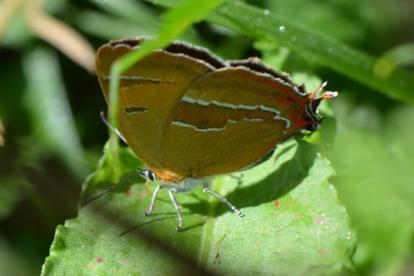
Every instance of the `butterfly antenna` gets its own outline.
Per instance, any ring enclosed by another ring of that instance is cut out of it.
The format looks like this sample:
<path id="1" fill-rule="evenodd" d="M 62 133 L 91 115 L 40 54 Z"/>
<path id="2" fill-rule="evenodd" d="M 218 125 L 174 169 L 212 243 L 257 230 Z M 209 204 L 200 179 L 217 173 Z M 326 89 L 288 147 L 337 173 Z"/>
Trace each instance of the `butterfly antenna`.
<path id="1" fill-rule="evenodd" d="M 312 100 L 316 97 L 316 95 L 326 87 L 328 83 L 326 80 L 325 82 L 321 83 L 317 89 L 316 89 L 308 95 L 308 98 Z"/>
<path id="2" fill-rule="evenodd" d="M 339 93 L 336 91 L 328 91 L 324 93 L 318 98 L 323 99 L 331 99 L 337 97 Z"/>
<path id="3" fill-rule="evenodd" d="M 110 124 L 107 119 L 104 111 L 101 111 L 100 114 L 101 119 L 106 126 L 111 130 L 115 132 L 120 139 L 126 144 L 128 144 L 125 138 L 119 131 L 119 130 L 110 125 Z"/>
<path id="4" fill-rule="evenodd" d="M 116 188 L 120 186 L 128 181 L 137 174 L 132 174 L 123 178 L 117 183 L 113 185 L 105 190 L 94 196 L 88 199 L 80 204 L 81 207 L 84 207 L 90 203 L 98 199 L 107 193 L 112 191 Z"/>

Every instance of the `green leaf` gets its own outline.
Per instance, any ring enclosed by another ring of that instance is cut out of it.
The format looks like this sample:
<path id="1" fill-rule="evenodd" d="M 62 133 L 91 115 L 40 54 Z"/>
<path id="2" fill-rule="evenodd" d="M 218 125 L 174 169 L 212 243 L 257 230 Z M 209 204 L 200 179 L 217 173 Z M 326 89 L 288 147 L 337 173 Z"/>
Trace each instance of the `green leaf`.
<path id="1" fill-rule="evenodd" d="M 373 88 L 377 91 L 385 94 L 395 99 L 406 102 L 414 103 L 414 79 L 413 75 L 401 69 L 397 68 L 386 78 L 381 78 L 376 75 L 374 70 L 375 60 L 372 56 L 352 48 L 341 42 L 304 26 L 298 25 L 298 21 L 296 17 L 292 18 L 286 18 L 280 13 L 266 11 L 246 4 L 240 1 L 225 0 L 207 19 L 211 22 L 221 25 L 242 33 L 246 35 L 279 43 L 312 62 L 329 68 Z M 178 1 L 172 0 L 148 0 L 148 1 L 169 7 L 174 5 Z"/>
<path id="2" fill-rule="evenodd" d="M 104 10 L 109 13 L 119 17 L 133 21 L 140 25 L 147 25 L 151 26 L 158 27 L 158 23 L 155 12 L 142 2 L 131 0 L 127 0 L 107 1 L 101 1 L 89 0 L 90 3 Z"/>
<path id="3" fill-rule="evenodd" d="M 222 195 L 227 194 L 227 198 L 242 210 L 245 216 L 241 218 L 232 213 L 221 203 L 196 188 L 190 194 L 178 194 L 177 199 L 183 205 L 184 229 L 181 233 L 176 231 L 177 220 L 175 211 L 165 191 L 161 191 L 154 214 L 148 217 L 142 216 L 148 207 L 154 185 L 146 186 L 135 181 L 110 193 L 80 209 L 77 218 L 69 220 L 57 229 L 50 253 L 43 267 L 42 275 L 103 275 L 109 273 L 116 275 L 158 274 L 169 275 L 183 272 L 182 259 L 176 257 L 183 255 L 209 271 L 222 274 L 254 273 L 283 275 L 311 273 L 334 273 L 350 267 L 350 259 L 354 249 L 356 237 L 350 227 L 348 217 L 344 208 L 338 201 L 335 189 L 328 181 L 334 172 L 329 162 L 316 151 L 314 147 L 302 141 L 291 141 L 280 146 L 275 153 L 275 157 L 252 169 L 244 172 L 240 180 L 225 175 L 214 179 L 213 190 Z M 110 155 L 107 149 L 98 169 L 86 182 L 84 193 L 90 195 L 99 193 L 110 185 Z M 140 165 L 132 165 L 133 155 L 130 150 L 122 148 L 120 154 L 126 175 Z M 165 248 L 169 248 L 175 254 L 168 254 Z"/>
<path id="4" fill-rule="evenodd" d="M 23 177 L 19 175 L 15 175 L 7 176 L 2 175 L 0 178 L 0 219 L 4 219 L 8 217 L 12 212 L 20 200 L 26 196 L 26 192 L 30 186 L 27 182 Z"/>
<path id="5" fill-rule="evenodd" d="M 330 151 L 329 156 L 338 172 L 335 181 L 341 199 L 346 206 L 358 235 L 358 246 L 354 259 L 355 266 L 361 275 L 396 275 L 405 274 L 406 264 L 412 254 L 412 239 L 414 231 L 414 191 L 412 187 L 414 175 L 412 168 L 414 161 L 414 134 L 411 128 L 407 127 L 407 122 L 414 121 L 414 108 L 401 107 L 391 111 L 378 110 L 370 106 L 365 106 L 360 103 L 354 107 L 346 97 L 339 97 L 337 103 L 338 130 L 334 147 Z"/>
<path id="6" fill-rule="evenodd" d="M 70 169 L 82 180 L 89 172 L 84 152 L 81 145 L 80 140 L 69 104 L 60 69 L 57 58 L 54 52 L 46 48 L 37 48 L 27 53 L 23 61 L 24 70 L 27 82 L 27 89 L 25 97 L 25 104 L 31 115 L 32 122 L 35 128 L 35 137 L 41 142 L 44 147 L 60 156 Z"/>
<path id="7" fill-rule="evenodd" d="M 15 244 L 10 244 L 1 234 L 0 239 L 0 275 L 24 275 L 28 276 L 31 275 L 35 275 L 39 274 L 31 270 L 28 264 L 28 260 L 20 255 L 16 251 Z"/>
<path id="8" fill-rule="evenodd" d="M 107 12 L 109 14 L 90 10 L 82 10 L 78 12 L 73 23 L 77 25 L 82 29 L 90 33 L 106 39 L 118 39 L 127 37 L 146 36 L 154 36 L 159 26 L 159 22 L 157 14 L 142 2 L 130 0 L 102 1 L 89 0 L 90 3 Z"/>
<path id="9" fill-rule="evenodd" d="M 108 40 L 145 36 L 152 37 L 156 36 L 158 28 L 158 24 L 152 24 L 151 21 L 141 21 L 143 20 L 136 21 L 128 20 L 128 18 L 116 17 L 94 11 L 85 10 L 77 12 L 77 13 L 73 20 L 73 24 L 74 24 L 83 31 L 89 34 Z M 189 28 L 188 30 L 179 36 L 179 39 L 205 47 L 211 47 L 204 38 L 199 35 L 193 28 Z M 159 22 L 159 18 L 154 16 L 152 20 L 153 21 Z"/>
<path id="10" fill-rule="evenodd" d="M 271 13 L 275 12 L 287 18 L 293 18 L 300 19 L 300 24 L 343 41 L 356 41 L 361 40 L 365 37 L 365 33 L 367 28 L 367 19 L 363 17 L 363 13 L 371 10 L 365 2 L 361 1 L 346 1 L 346 3 L 342 3 L 338 1 L 333 2 L 329 1 L 285 0 L 265 0 L 265 6 Z M 352 16 L 348 16 L 351 12 Z"/>
<path id="11" fill-rule="evenodd" d="M 156 32 L 156 25 L 144 24 L 140 24 L 135 22 L 131 22 L 123 18 L 114 17 L 100 12 L 92 11 L 80 11 L 76 16 L 75 24 L 83 31 L 89 34 L 103 38 L 107 40 L 112 39 L 116 39 L 129 37 L 146 36 L 153 36 Z"/>
<path id="12" fill-rule="evenodd" d="M 398 66 L 406 66 L 414 64 L 414 43 L 407 43 L 398 46 L 388 51 L 379 58 L 377 59 L 374 70 L 376 74 L 380 77 L 388 77 L 391 72 Z"/>

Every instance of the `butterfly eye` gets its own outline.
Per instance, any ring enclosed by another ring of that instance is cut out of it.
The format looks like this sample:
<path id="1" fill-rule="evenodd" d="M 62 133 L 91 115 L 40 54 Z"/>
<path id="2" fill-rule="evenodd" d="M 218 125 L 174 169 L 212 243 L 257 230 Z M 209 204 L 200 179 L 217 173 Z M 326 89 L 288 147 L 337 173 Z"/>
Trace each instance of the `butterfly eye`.
<path id="1" fill-rule="evenodd" d="M 140 169 L 139 171 L 138 169 L 138 174 L 142 177 L 151 181 L 155 181 L 157 178 L 154 172 L 148 169 Z"/>

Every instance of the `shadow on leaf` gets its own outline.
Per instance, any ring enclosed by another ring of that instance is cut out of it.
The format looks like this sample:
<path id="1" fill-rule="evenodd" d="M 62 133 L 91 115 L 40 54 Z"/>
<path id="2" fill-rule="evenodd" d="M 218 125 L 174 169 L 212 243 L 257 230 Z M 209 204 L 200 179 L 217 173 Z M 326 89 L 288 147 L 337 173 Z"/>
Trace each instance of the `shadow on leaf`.
<path id="1" fill-rule="evenodd" d="M 299 140 L 297 148 L 293 157 L 285 162 L 278 168 L 263 179 L 246 187 L 242 187 L 228 194 L 226 198 L 238 208 L 243 208 L 257 206 L 264 203 L 270 202 L 282 197 L 304 181 L 315 161 L 317 151 L 314 146 L 302 140 Z M 198 203 L 184 205 L 193 212 L 208 216 L 217 216 L 230 211 L 224 204 L 217 204 L 217 209 L 211 210 L 207 201 L 201 201 Z M 284 152 L 283 150 L 279 156 L 281 156 Z"/>

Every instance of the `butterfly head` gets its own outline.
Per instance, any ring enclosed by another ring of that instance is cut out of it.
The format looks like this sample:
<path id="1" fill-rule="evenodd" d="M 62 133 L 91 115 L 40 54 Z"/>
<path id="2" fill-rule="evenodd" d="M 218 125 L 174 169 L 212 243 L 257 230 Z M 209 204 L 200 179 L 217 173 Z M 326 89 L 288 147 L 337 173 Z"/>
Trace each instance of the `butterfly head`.
<path id="1" fill-rule="evenodd" d="M 158 179 L 154 172 L 152 170 L 148 169 L 140 169 L 137 171 L 140 176 L 147 180 L 154 181 Z"/>

